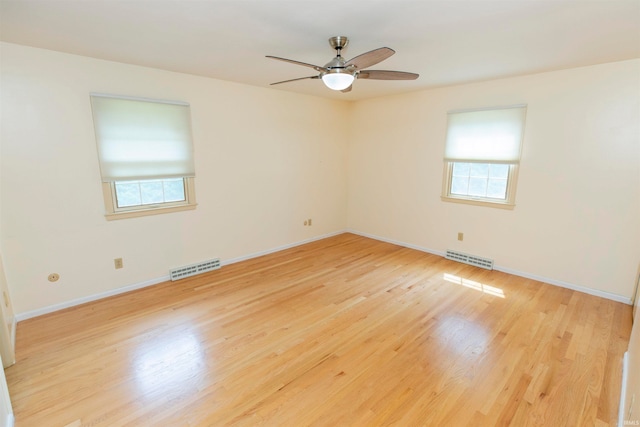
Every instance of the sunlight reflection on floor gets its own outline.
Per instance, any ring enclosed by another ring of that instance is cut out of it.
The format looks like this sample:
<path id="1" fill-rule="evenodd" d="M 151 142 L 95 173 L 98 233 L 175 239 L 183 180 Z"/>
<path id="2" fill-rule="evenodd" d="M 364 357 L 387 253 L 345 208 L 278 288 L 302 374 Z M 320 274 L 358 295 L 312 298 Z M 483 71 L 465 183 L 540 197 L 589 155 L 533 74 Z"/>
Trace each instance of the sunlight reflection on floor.
<path id="1" fill-rule="evenodd" d="M 134 362 L 135 378 L 141 392 L 146 395 L 152 395 L 160 391 L 167 392 L 188 389 L 193 387 L 193 379 L 204 374 L 206 370 L 204 352 L 198 339 L 193 333 L 182 330 L 157 336 L 150 342 L 140 348 Z"/>
<path id="2" fill-rule="evenodd" d="M 447 281 L 473 289 L 480 291 L 487 294 L 501 298 L 505 298 L 505 295 L 502 289 L 477 282 L 459 277 L 454 275 L 445 273 L 443 278 Z"/>

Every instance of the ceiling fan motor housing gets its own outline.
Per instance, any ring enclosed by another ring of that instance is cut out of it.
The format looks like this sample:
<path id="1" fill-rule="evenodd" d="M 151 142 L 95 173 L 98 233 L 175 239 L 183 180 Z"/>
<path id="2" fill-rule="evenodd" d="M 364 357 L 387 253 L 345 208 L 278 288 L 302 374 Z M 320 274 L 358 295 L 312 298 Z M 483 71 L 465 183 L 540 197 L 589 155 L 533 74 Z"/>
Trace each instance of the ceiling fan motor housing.
<path id="1" fill-rule="evenodd" d="M 348 43 L 348 38 L 345 36 L 334 36 L 329 39 L 329 43 L 333 49 L 340 50 L 346 47 Z"/>
<path id="2" fill-rule="evenodd" d="M 324 66 L 326 68 L 331 70 L 332 69 L 345 69 L 346 60 L 340 56 L 338 56 L 334 58 Z"/>

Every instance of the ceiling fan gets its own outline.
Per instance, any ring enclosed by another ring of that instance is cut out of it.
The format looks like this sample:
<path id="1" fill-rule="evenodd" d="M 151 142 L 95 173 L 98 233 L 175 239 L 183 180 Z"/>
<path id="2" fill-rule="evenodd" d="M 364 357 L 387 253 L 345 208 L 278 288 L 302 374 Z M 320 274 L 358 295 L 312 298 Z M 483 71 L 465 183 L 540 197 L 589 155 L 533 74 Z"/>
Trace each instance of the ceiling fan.
<path id="1" fill-rule="evenodd" d="M 341 51 L 348 43 L 348 38 L 343 35 L 329 38 L 329 44 L 337 51 L 337 56 L 323 66 L 319 66 L 293 60 L 266 55 L 270 58 L 312 68 L 320 73 L 316 75 L 271 83 L 273 85 L 308 79 L 321 79 L 328 88 L 345 92 L 351 91 L 353 80 L 358 79 L 395 80 L 414 80 L 418 78 L 419 74 L 398 71 L 376 70 L 365 70 L 365 68 L 372 66 L 392 56 L 396 51 L 387 47 L 378 48 L 355 57 L 347 62 L 341 55 Z"/>

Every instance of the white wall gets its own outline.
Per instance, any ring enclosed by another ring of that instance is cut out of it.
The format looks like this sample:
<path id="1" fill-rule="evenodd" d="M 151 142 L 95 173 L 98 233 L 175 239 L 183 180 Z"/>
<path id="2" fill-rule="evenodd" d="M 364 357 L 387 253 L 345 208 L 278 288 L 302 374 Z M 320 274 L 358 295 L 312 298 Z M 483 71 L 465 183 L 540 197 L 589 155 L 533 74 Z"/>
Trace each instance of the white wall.
<path id="1" fill-rule="evenodd" d="M 166 276 L 169 268 L 214 257 L 230 260 L 349 228 L 441 252 L 449 248 L 493 258 L 500 267 L 629 298 L 640 252 L 640 131 L 639 118 L 640 61 L 636 60 L 432 90 L 353 103 L 335 101 L 2 43 L 1 107 L 2 113 L 0 176 L 0 237 L 14 308 L 18 315 Z M 88 92 L 102 92 L 191 102 L 196 158 L 196 188 L 199 207 L 194 211 L 117 221 L 105 221 Z M 447 203 L 440 200 L 446 112 L 452 109 L 514 104 L 529 104 L 516 210 L 511 211 Z M 52 271 L 61 274 L 61 280 L 53 285 L 45 279 Z M 112 259 L 123 256 L 125 269 L 115 271 Z M 313 217 L 313 227 L 303 227 L 302 220 Z M 456 241 L 457 231 L 465 232 L 465 242 Z"/>
<path id="2" fill-rule="evenodd" d="M 440 252 L 450 249 L 492 258 L 498 266 L 532 276 L 548 278 L 560 284 L 589 288 L 626 299 L 630 298 L 640 252 L 640 59 L 574 69 L 444 88 L 359 102 L 353 108 L 352 129 L 356 129 L 349 143 L 349 226 L 356 231 Z M 444 202 L 440 200 L 447 110 L 522 104 L 528 104 L 523 152 L 514 211 Z M 464 232 L 464 242 L 457 242 L 457 232 Z"/>
<path id="3" fill-rule="evenodd" d="M 1 89 L 2 93 L 1 238 L 7 278 L 11 288 L 15 313 L 20 314 L 166 276 L 170 268 L 215 257 L 227 260 L 283 246 L 342 230 L 346 225 L 346 145 L 334 136 L 347 132 L 349 104 L 198 77 L 2 43 Z M 141 218 L 113 221 L 105 221 L 96 148 L 88 93 L 96 92 L 185 101 L 191 104 L 196 161 L 196 210 Z M 123 256 L 124 269 L 115 271 L 112 259 Z M 52 285 L 46 278 L 52 272 L 60 273 L 61 279 Z M 313 227 L 302 226 L 305 218 L 313 218 Z"/>

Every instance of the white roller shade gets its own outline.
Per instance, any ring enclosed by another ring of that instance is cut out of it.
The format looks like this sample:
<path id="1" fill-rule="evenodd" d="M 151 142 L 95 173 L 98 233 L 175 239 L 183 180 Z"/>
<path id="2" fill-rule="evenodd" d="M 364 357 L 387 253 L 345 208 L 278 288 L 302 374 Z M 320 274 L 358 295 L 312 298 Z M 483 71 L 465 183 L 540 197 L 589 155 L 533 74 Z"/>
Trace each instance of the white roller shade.
<path id="1" fill-rule="evenodd" d="M 190 121 L 189 104 L 115 97 L 95 94 L 91 94 L 91 99 L 102 179 L 105 182 L 130 180 L 195 176 Z"/>
<path id="2" fill-rule="evenodd" d="M 455 112 L 448 113 L 448 127 L 445 154 L 445 161 L 470 162 L 519 163 L 520 157 L 526 110 L 526 105 L 506 108 Z"/>

